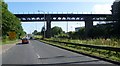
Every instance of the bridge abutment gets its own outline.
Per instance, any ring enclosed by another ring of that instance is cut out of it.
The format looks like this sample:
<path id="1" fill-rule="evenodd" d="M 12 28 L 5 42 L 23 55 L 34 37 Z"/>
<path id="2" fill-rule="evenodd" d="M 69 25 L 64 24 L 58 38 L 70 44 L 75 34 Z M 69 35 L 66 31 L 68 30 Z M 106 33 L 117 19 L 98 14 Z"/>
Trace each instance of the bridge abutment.
<path id="1" fill-rule="evenodd" d="M 85 20 L 85 38 L 88 38 L 90 36 L 88 35 L 90 30 L 93 26 L 93 22 L 91 17 L 86 17 Z"/>
<path id="2" fill-rule="evenodd" d="M 46 38 L 51 38 L 51 16 L 48 14 L 46 17 L 47 22 L 46 23 L 46 35 L 45 33 Z"/>

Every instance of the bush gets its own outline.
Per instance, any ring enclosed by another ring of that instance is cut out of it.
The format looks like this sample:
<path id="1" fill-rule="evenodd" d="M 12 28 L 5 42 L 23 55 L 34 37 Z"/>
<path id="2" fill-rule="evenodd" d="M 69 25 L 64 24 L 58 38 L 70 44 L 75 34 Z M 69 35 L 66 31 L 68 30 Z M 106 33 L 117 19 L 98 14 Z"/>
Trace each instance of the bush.
<path id="1" fill-rule="evenodd" d="M 59 38 L 69 38 L 69 35 L 65 34 L 61 33 L 63 34 L 59 34 L 58 37 Z"/>
<path id="2" fill-rule="evenodd" d="M 8 37 L 6 36 L 2 36 L 2 42 L 6 42 L 8 39 Z"/>

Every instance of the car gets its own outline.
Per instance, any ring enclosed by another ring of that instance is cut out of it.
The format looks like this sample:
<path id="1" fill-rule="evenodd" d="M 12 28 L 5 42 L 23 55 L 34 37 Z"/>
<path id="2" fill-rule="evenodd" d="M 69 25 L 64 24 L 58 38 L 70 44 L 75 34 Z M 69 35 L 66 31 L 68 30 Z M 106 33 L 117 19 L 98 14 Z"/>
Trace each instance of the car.
<path id="1" fill-rule="evenodd" d="M 23 38 L 22 40 L 22 44 L 29 44 L 29 40 L 27 38 Z"/>

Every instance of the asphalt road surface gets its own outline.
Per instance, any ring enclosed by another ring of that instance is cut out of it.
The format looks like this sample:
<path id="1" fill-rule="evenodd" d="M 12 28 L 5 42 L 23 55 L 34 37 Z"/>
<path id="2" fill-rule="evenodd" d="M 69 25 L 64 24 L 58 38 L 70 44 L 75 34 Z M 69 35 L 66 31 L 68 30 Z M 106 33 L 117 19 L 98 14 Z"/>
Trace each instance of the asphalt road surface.
<path id="1" fill-rule="evenodd" d="M 63 63 L 74 64 L 112 64 L 108 62 L 107 62 L 97 59 L 82 55 L 83 54 L 79 54 L 75 53 L 62 49 L 46 44 L 35 40 L 31 40 L 29 44 L 20 44 L 20 43 L 14 46 L 4 53 L 2 55 L 2 64 L 54 64 L 61 63 L 65 64 Z"/>

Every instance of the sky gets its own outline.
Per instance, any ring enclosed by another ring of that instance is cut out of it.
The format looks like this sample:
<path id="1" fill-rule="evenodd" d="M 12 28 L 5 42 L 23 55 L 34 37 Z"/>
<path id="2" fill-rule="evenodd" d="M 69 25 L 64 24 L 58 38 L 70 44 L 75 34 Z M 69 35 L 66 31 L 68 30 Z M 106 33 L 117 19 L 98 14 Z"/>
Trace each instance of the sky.
<path id="1" fill-rule="evenodd" d="M 113 4 L 114 0 L 88 0 L 90 1 L 86 0 L 68 0 L 70 1 L 66 0 L 28 0 L 30 1 L 26 0 L 5 0 L 6 3 L 7 1 L 9 11 L 11 11 L 13 13 L 38 13 L 38 11 L 39 9 L 40 13 L 48 13 L 46 12 L 53 13 L 51 12 L 56 13 L 58 12 L 59 13 L 63 12 L 68 13 L 66 12 L 70 13 L 74 12 L 73 13 L 79 12 L 77 13 L 89 13 L 96 14 L 94 13 L 103 14 L 111 14 L 110 9 L 111 11 L 111 5 Z M 75 31 L 75 27 L 78 27 L 85 26 L 84 22 L 72 22 L 67 21 L 65 22 L 53 22 L 51 23 L 51 27 L 58 26 L 62 28 L 66 33 L 67 31 L 67 27 L 68 27 L 68 31 Z M 22 24 L 22 26 L 25 32 L 26 31 L 28 33 L 32 33 L 34 30 L 41 31 L 42 26 L 43 28 L 44 22 L 21 22 Z M 100 22 L 94 22 L 94 26 L 95 25 Z M 68 26 L 67 26 L 67 22 L 68 22 Z"/>

